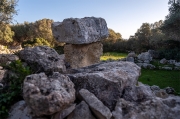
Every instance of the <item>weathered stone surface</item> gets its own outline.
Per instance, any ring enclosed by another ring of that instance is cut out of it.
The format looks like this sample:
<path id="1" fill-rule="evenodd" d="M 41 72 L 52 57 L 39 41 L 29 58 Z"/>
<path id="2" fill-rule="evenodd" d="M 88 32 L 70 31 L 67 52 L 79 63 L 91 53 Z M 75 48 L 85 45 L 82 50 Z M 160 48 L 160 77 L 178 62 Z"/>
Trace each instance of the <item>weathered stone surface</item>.
<path id="1" fill-rule="evenodd" d="M 146 63 L 136 63 L 137 65 L 143 68 L 148 69 L 152 69 L 156 68 L 154 65 Z"/>
<path id="2" fill-rule="evenodd" d="M 141 102 L 149 99 L 152 98 L 153 95 L 152 91 L 149 86 L 142 85 L 140 86 L 126 87 L 124 90 L 123 98 L 128 101 L 135 102 Z"/>
<path id="3" fill-rule="evenodd" d="M 51 117 L 51 119 L 63 119 L 69 115 L 75 108 L 76 104 L 72 104 L 71 106 L 59 112 L 58 112 Z"/>
<path id="4" fill-rule="evenodd" d="M 136 52 L 131 52 L 129 53 L 128 53 L 127 57 L 133 57 L 134 58 L 138 56 L 134 53 Z"/>
<path id="5" fill-rule="evenodd" d="M 81 103 L 77 105 L 75 109 L 67 118 L 68 119 L 96 119 L 92 114 L 90 110 L 88 105 L 83 101 Z"/>
<path id="6" fill-rule="evenodd" d="M 146 64 L 148 60 L 149 62 L 152 61 L 152 57 L 150 53 L 148 52 L 144 52 L 138 55 L 138 59 L 144 62 L 145 60 Z"/>
<path id="7" fill-rule="evenodd" d="M 11 54 L 0 54 L 0 65 L 9 63 L 16 60 L 19 60 L 19 57 L 17 55 Z"/>
<path id="8" fill-rule="evenodd" d="M 154 86 L 150 86 L 150 87 L 153 92 L 158 91 L 160 90 L 159 86 L 153 85 Z"/>
<path id="9" fill-rule="evenodd" d="M 131 62 L 118 61 L 114 61 L 114 62 L 101 63 L 87 67 L 79 69 L 73 70 L 73 72 L 69 72 L 72 74 L 68 74 L 70 78 L 75 85 L 75 88 L 77 92 L 81 89 L 83 88 L 88 90 L 92 93 L 100 100 L 110 109 L 113 110 L 115 106 L 116 102 L 119 97 L 121 97 L 123 89 L 128 86 L 132 86 L 136 85 L 138 77 L 139 77 L 140 73 L 140 67 L 135 64 Z"/>
<path id="10" fill-rule="evenodd" d="M 46 115 L 50 115 L 56 112 L 61 111 L 66 108 L 72 103 L 74 102 L 75 98 L 75 92 L 74 85 L 68 77 L 61 74 L 57 72 L 54 72 L 52 76 L 47 77 L 44 73 L 34 74 L 27 76 L 24 81 L 23 92 L 23 96 L 27 104 L 31 109 L 36 116 Z"/>
<path id="11" fill-rule="evenodd" d="M 0 82 L 2 82 L 3 78 L 6 78 L 7 74 L 7 70 L 0 70 Z"/>
<path id="12" fill-rule="evenodd" d="M 107 36 L 108 38 L 108 30 L 106 22 L 103 18 L 87 17 L 83 18 L 80 18 L 82 19 L 76 18 L 72 18 L 64 19 L 63 22 L 56 22 L 52 23 L 52 29 L 53 35 L 57 41 L 62 42 L 73 44 L 88 44 L 90 43 L 99 41 L 105 39 Z"/>
<path id="13" fill-rule="evenodd" d="M 176 62 L 175 65 L 175 66 L 180 67 L 180 62 Z"/>
<path id="14" fill-rule="evenodd" d="M 113 112 L 115 119 L 179 119 L 180 117 L 179 112 L 180 114 L 180 97 L 174 96 L 173 97 L 169 97 L 165 99 L 159 98 L 155 98 L 145 101 L 139 102 L 141 103 L 127 101 L 123 99 L 120 99 L 117 103 L 116 108 L 118 108 L 118 111 L 117 109 L 114 111 Z M 122 109 L 122 114 L 121 112 Z M 119 116 L 116 116 L 117 115 Z M 119 118 L 120 117 L 122 118 Z"/>
<path id="15" fill-rule="evenodd" d="M 173 64 L 173 66 L 176 62 L 176 60 L 171 60 L 173 59 L 169 60 L 168 61 L 169 64 Z"/>
<path id="16" fill-rule="evenodd" d="M 50 73 L 54 71 L 55 72 L 64 72 L 66 69 L 64 61 L 64 59 L 61 59 L 61 58 L 57 52 L 53 49 L 49 47 L 45 46 L 36 46 L 38 47 L 30 48 L 26 48 L 19 53 L 20 58 L 30 65 L 35 71 L 36 72 L 43 72 Z"/>
<path id="17" fill-rule="evenodd" d="M 10 113 L 8 119 L 32 119 L 32 114 L 31 116 L 30 111 L 26 105 L 25 101 L 21 100 L 23 101 L 20 101 L 14 104 L 11 108 Z"/>
<path id="18" fill-rule="evenodd" d="M 92 93 L 85 89 L 81 89 L 79 92 L 80 97 L 87 103 L 92 111 L 98 118 L 99 119 L 110 119 L 112 117 L 112 113 L 111 112 L 98 98 Z"/>
<path id="19" fill-rule="evenodd" d="M 161 69 L 168 70 L 172 70 L 174 68 L 167 66 L 163 66 L 165 67 L 161 67 Z"/>
<path id="20" fill-rule="evenodd" d="M 133 62 L 134 62 L 134 57 L 128 57 L 127 56 L 126 61 Z"/>
<path id="21" fill-rule="evenodd" d="M 65 61 L 69 64 L 71 68 L 78 68 L 88 66 L 93 64 L 101 62 L 100 61 L 100 56 L 102 55 L 103 51 L 102 47 L 103 47 L 102 43 L 98 42 L 89 44 L 81 45 L 75 45 L 69 44 L 64 46 Z"/>
<path id="22" fill-rule="evenodd" d="M 160 60 L 161 65 L 162 64 L 166 64 L 168 61 L 164 58 Z"/>
<path id="23" fill-rule="evenodd" d="M 167 87 L 163 90 L 165 90 L 167 94 L 174 94 L 175 92 L 174 88 L 170 87 Z"/>

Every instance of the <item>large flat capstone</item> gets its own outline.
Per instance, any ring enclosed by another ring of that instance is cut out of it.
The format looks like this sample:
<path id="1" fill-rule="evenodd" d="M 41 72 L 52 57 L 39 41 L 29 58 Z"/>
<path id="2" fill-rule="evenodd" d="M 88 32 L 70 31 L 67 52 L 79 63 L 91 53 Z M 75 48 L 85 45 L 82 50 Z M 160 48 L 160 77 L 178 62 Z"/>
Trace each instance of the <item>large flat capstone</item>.
<path id="1" fill-rule="evenodd" d="M 105 39 L 107 36 L 108 38 L 108 30 L 106 22 L 103 18 L 87 17 L 83 17 L 85 18 L 72 18 L 64 19 L 63 22 L 56 22 L 52 23 L 52 31 L 54 36 L 57 41 L 62 42 L 73 44 L 86 44 L 99 41 Z"/>

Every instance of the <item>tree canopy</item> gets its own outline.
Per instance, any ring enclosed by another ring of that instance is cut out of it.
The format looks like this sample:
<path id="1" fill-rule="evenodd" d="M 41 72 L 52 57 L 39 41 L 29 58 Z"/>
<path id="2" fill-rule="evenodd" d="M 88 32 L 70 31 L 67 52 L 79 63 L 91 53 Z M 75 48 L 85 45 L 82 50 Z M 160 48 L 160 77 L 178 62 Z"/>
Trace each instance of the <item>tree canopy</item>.
<path id="1" fill-rule="evenodd" d="M 10 23 L 12 21 L 13 17 L 13 16 L 17 14 L 17 10 L 15 8 L 17 5 L 18 0 L 0 0 L 0 23 Z"/>

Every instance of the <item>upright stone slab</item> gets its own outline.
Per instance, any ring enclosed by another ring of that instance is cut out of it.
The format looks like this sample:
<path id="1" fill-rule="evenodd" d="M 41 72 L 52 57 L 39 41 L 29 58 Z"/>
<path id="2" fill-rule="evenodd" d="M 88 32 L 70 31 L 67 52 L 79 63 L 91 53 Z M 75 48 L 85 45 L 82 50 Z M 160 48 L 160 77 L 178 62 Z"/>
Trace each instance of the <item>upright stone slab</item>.
<path id="1" fill-rule="evenodd" d="M 56 22 L 52 23 L 52 29 L 53 35 L 56 39 L 57 41 L 62 42 L 63 42 L 71 44 L 90 44 L 88 43 L 96 42 L 102 40 L 107 37 L 108 37 L 108 30 L 106 22 L 103 18 L 87 17 L 83 18 L 80 18 L 82 19 L 76 18 L 72 18 L 64 19 L 63 22 Z"/>
<path id="2" fill-rule="evenodd" d="M 65 61 L 68 62 L 71 68 L 78 68 L 88 66 L 93 64 L 101 62 L 100 61 L 100 57 L 102 54 L 103 50 L 102 46 L 103 47 L 102 43 L 98 42 L 89 44 L 82 45 L 78 45 L 68 44 L 64 46 Z"/>

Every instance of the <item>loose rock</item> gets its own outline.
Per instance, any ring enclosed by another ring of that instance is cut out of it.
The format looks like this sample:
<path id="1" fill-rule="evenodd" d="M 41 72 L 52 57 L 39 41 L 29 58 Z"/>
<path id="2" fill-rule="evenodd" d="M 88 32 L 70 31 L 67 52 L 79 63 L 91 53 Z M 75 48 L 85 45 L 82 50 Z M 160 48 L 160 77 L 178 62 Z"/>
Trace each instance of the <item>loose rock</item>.
<path id="1" fill-rule="evenodd" d="M 27 104 L 31 109 L 36 116 L 46 115 L 50 115 L 57 112 L 61 111 L 66 108 L 75 101 L 75 92 L 74 85 L 68 77 L 61 74 L 57 72 L 54 72 L 52 76 L 47 77 L 44 73 L 34 74 L 27 76 L 24 81 L 23 92 L 23 96 Z"/>
<path id="2" fill-rule="evenodd" d="M 20 58 L 30 65 L 32 69 L 34 69 L 36 73 L 41 72 L 49 73 L 56 72 L 64 72 L 66 69 L 64 61 L 64 59 L 61 59 L 60 55 L 53 49 L 49 47 L 45 46 L 39 46 L 32 48 L 28 48 L 28 47 L 21 51 L 20 52 L 19 54 Z"/>
<path id="3" fill-rule="evenodd" d="M 88 105 L 83 101 L 81 103 L 77 105 L 75 109 L 67 118 L 68 119 L 96 119 L 92 114 L 90 110 Z"/>
<path id="4" fill-rule="evenodd" d="M 100 119 L 110 119 L 112 115 L 111 111 L 99 100 L 95 97 L 95 95 L 91 93 L 87 90 L 85 89 L 81 89 L 79 92 L 79 94 L 84 101 L 90 106 L 90 108 L 96 116 Z"/>

